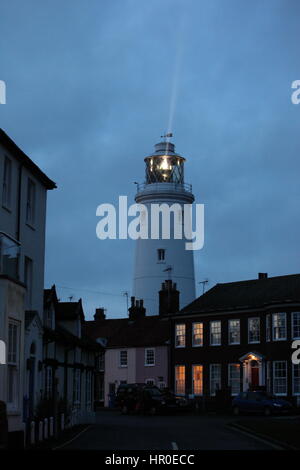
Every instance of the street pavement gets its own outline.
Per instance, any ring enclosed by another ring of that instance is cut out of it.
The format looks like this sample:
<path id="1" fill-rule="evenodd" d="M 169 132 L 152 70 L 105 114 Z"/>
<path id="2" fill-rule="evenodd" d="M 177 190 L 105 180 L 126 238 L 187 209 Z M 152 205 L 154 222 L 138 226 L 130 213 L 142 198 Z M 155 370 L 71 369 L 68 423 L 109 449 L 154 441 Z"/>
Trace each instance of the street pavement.
<path id="1" fill-rule="evenodd" d="M 91 426 L 71 442 L 62 448 L 66 450 L 78 449 L 93 450 L 208 450 L 271 450 L 271 446 L 252 437 L 230 428 L 229 423 L 237 419 L 230 416 L 180 414 L 163 416 L 121 415 L 119 411 L 104 410 L 97 413 L 97 419 L 96 424 Z"/>

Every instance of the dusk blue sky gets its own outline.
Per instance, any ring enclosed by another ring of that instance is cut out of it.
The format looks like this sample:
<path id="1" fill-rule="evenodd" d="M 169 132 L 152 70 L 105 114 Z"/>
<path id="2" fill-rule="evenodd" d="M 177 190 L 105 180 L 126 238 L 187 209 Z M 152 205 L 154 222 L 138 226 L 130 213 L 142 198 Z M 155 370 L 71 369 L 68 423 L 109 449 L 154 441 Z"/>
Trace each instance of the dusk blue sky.
<path id="1" fill-rule="evenodd" d="M 95 307 L 105 307 L 110 318 L 126 314 L 124 291 L 131 291 L 134 254 L 134 241 L 101 241 L 96 238 L 96 207 L 103 202 L 116 203 L 119 195 L 126 195 L 133 203 L 135 190 L 134 181 L 142 182 L 144 177 L 144 157 L 151 153 L 161 134 L 167 131 L 171 118 L 176 150 L 186 157 L 186 182 L 191 183 L 197 202 L 205 204 L 205 246 L 195 254 L 196 282 L 209 278 L 209 288 L 216 283 L 255 278 L 260 270 L 272 276 L 300 272 L 299 172 L 300 168 L 300 107 L 291 103 L 291 82 L 300 78 L 300 2 L 296 0 L 103 0 L 50 0 L 0 0 L 0 80 L 5 80 L 7 88 L 7 105 L 0 105 L 0 125 L 21 148 L 57 183 L 58 189 L 48 192 L 45 287 L 57 284 L 60 299 L 82 297 L 87 319 L 92 317 Z M 203 289 L 197 283 L 198 295 Z"/>

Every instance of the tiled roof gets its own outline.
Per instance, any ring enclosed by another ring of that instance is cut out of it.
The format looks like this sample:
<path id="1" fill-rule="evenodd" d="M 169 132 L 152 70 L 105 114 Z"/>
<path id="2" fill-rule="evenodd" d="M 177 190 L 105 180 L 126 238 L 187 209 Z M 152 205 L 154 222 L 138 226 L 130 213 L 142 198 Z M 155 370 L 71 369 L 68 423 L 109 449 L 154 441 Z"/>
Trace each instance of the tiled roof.
<path id="1" fill-rule="evenodd" d="M 204 313 L 219 310 L 225 310 L 255 308 L 261 307 L 278 303 L 300 302 L 300 274 L 288 275 L 243 281 L 217 284 L 203 295 L 182 309 L 179 313 Z"/>
<path id="2" fill-rule="evenodd" d="M 81 303 L 81 299 L 77 302 L 57 302 L 56 309 L 56 316 L 58 320 L 73 320 L 77 318 L 80 314 L 81 319 L 84 320 L 84 315 Z"/>
<path id="3" fill-rule="evenodd" d="M 88 335 L 94 339 L 101 338 L 107 338 L 107 347 L 117 348 L 118 347 L 141 347 L 165 345 L 170 337 L 170 327 L 168 321 L 158 316 L 150 316 L 134 320 L 129 320 L 128 318 L 118 319 L 110 319 L 98 321 L 89 321 L 85 322 L 85 328 Z"/>

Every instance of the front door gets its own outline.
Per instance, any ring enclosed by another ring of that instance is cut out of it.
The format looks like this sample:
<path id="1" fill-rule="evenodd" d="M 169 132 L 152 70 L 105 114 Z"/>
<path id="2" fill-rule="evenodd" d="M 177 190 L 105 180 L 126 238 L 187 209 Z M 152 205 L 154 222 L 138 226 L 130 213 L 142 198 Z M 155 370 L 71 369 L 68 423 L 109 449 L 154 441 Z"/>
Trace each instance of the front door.
<path id="1" fill-rule="evenodd" d="M 251 369 L 251 385 L 252 389 L 258 386 L 259 386 L 259 367 L 257 366 L 252 366 Z"/>

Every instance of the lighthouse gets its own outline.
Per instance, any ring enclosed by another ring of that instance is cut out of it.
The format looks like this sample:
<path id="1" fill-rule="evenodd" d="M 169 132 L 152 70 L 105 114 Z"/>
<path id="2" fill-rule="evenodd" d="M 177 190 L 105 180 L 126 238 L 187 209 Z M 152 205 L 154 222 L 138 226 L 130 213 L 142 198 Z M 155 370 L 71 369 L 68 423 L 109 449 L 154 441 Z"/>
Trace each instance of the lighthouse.
<path id="1" fill-rule="evenodd" d="M 176 283 L 180 296 L 180 309 L 195 299 L 195 284 L 193 251 L 186 249 L 185 226 L 186 222 L 184 214 L 186 207 L 194 202 L 194 198 L 191 185 L 184 182 L 184 170 L 185 158 L 175 151 L 175 145 L 169 141 L 170 134 L 164 140 L 155 145 L 154 153 L 144 158 L 145 164 L 145 182 L 137 185 L 137 192 L 134 200 L 144 208 L 141 212 L 141 223 L 143 223 L 143 211 L 150 215 L 154 206 L 169 209 L 170 221 L 170 236 L 164 237 L 160 226 L 159 237 L 151 219 L 148 225 L 150 236 L 146 239 L 140 238 L 136 239 L 133 287 L 133 295 L 137 298 L 143 299 L 147 315 L 157 315 L 159 311 L 158 293 L 164 280 L 171 280 Z M 182 230 L 182 238 L 175 234 L 175 222 L 178 231 L 178 225 Z M 162 218 L 166 215 L 162 213 L 159 220 L 163 223 Z M 177 207 L 177 211 L 172 212 L 173 207 Z"/>

